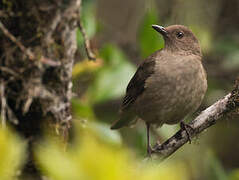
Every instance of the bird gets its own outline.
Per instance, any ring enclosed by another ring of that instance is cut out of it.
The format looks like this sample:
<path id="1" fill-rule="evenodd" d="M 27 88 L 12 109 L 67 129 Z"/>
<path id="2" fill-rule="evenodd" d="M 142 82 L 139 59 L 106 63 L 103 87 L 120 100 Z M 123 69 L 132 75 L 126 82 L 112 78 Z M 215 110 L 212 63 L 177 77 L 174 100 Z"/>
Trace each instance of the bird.
<path id="1" fill-rule="evenodd" d="M 111 129 L 118 129 L 132 124 L 137 117 L 146 123 L 147 137 L 147 152 L 149 156 L 154 152 L 150 145 L 150 138 L 149 136 L 150 126 L 153 125 L 160 127 L 164 124 L 175 124 L 180 123 L 181 128 L 185 128 L 190 141 L 190 138 L 187 129 L 188 124 L 184 123 L 185 117 L 195 112 L 202 102 L 207 89 L 207 75 L 202 63 L 202 54 L 199 42 L 198 40 L 190 29 L 183 25 L 171 25 L 167 27 L 156 25 L 152 25 L 152 28 L 162 35 L 164 42 L 164 47 L 158 50 L 144 60 L 139 66 L 136 72 L 130 81 L 126 89 L 126 94 L 121 105 L 120 112 L 120 118 L 113 122 Z"/>

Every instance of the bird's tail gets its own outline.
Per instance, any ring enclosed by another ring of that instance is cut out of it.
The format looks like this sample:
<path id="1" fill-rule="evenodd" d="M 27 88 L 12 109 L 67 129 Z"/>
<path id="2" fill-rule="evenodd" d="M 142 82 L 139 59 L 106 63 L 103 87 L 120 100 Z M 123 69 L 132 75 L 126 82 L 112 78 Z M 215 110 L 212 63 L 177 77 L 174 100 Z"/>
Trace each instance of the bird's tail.
<path id="1" fill-rule="evenodd" d="M 130 124 L 131 124 L 131 122 L 135 119 L 135 115 L 134 115 L 131 113 L 122 113 L 120 119 L 117 120 L 113 122 L 113 125 L 112 123 L 111 128 L 112 130 L 121 128 L 122 127 L 126 126 Z"/>

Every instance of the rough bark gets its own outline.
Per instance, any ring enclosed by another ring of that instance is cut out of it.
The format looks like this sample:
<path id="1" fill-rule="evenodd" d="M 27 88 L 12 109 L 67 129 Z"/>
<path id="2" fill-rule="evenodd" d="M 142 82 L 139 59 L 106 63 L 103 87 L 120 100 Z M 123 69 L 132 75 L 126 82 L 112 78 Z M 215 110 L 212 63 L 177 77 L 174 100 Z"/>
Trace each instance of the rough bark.
<path id="1" fill-rule="evenodd" d="M 38 1 L 30 0 L 26 1 L 12 0 L 0 1 L 0 57 L 1 109 L 2 123 L 9 122 L 29 141 L 30 147 L 41 134 L 42 127 L 46 126 L 66 140 L 71 123 L 70 101 L 72 94 L 72 69 L 77 46 L 76 43 L 76 33 L 80 9 L 81 0 L 54 0 L 50 1 L 46 0 Z M 27 167 L 34 167 L 30 162 Z"/>

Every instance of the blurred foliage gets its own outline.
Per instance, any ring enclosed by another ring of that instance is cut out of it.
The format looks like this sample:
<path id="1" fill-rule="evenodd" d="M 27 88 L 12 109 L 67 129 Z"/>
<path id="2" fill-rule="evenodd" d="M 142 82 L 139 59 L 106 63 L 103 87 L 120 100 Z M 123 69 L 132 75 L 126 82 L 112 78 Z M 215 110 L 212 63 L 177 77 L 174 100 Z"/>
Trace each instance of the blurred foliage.
<path id="1" fill-rule="evenodd" d="M 80 76 L 85 75 L 83 74 L 93 73 L 99 69 L 103 64 L 101 59 L 97 59 L 97 61 L 96 62 L 90 61 L 86 59 L 82 61 L 78 63 L 77 63 L 74 65 L 72 75 L 73 79 L 75 79 Z"/>
<path id="2" fill-rule="evenodd" d="M 238 61 L 239 57 L 239 51 L 238 49 L 232 52 L 226 56 L 227 61 L 224 61 L 223 63 L 223 67 L 225 67 L 225 69 L 230 70 L 228 71 L 233 70 L 237 70 L 239 66 L 239 59 Z"/>
<path id="3" fill-rule="evenodd" d="M 202 54 L 206 54 L 210 52 L 212 48 L 212 36 L 209 28 L 207 27 L 199 26 L 195 25 L 191 25 L 190 28 L 198 39 L 199 39 L 200 44 L 202 52 L 204 53 Z"/>
<path id="4" fill-rule="evenodd" d="M 94 113 L 92 107 L 88 104 L 84 102 L 83 103 L 80 99 L 74 98 L 72 100 L 72 109 L 74 116 L 74 117 L 82 119 L 82 118 L 85 119 L 93 119 L 94 117 Z"/>
<path id="5" fill-rule="evenodd" d="M 205 157 L 206 161 L 205 160 L 206 166 L 206 170 L 208 174 L 208 178 L 212 180 L 227 180 L 228 178 L 225 171 L 224 170 L 221 164 L 215 155 L 212 151 L 208 151 Z"/>
<path id="6" fill-rule="evenodd" d="M 12 180 L 13 178 L 21 174 L 21 168 L 25 161 L 26 157 L 26 144 L 14 133 L 11 130 L 7 129 L 3 129 L 1 126 L 0 131 L 0 179 L 3 180 Z"/>
<path id="7" fill-rule="evenodd" d="M 239 169 L 237 169 L 232 172 L 231 173 L 229 179 L 232 180 L 239 180 Z"/>
<path id="8" fill-rule="evenodd" d="M 217 54 L 218 53 L 221 55 L 228 55 L 233 52 L 238 51 L 239 43 L 237 40 L 238 39 L 235 39 L 227 35 L 226 36 L 220 37 L 215 44 L 215 49 Z"/>
<path id="9" fill-rule="evenodd" d="M 125 54 L 116 46 L 111 44 L 108 44 L 101 48 L 100 52 L 100 56 L 104 61 L 104 65 L 98 71 L 95 76 L 94 82 L 90 85 L 89 94 L 91 102 L 94 103 L 102 102 L 108 100 L 121 97 L 125 92 L 125 90 L 130 78 L 131 78 L 135 71 L 135 67 L 131 64 Z"/>
<path id="10" fill-rule="evenodd" d="M 108 124 L 96 122 L 95 122 L 88 124 L 88 127 L 92 133 L 93 132 L 96 136 L 97 134 L 98 139 L 100 139 L 104 142 L 108 143 L 112 145 L 121 145 L 122 143 L 122 139 L 120 133 L 118 131 L 114 131 L 110 130 L 110 128 Z"/>
<path id="11" fill-rule="evenodd" d="M 118 180 L 133 180 L 131 179 L 144 180 L 148 179 L 151 180 L 161 179 L 168 180 L 176 180 L 174 179 L 185 180 L 190 179 L 187 162 L 179 159 L 172 159 L 160 164 L 155 160 L 146 159 L 142 160 L 135 157 L 134 153 L 121 144 L 121 139 L 119 135 L 116 131 L 110 131 L 108 126 L 97 123 L 82 123 L 78 124 L 75 124 L 75 133 L 73 142 L 66 147 L 64 143 L 57 137 L 48 135 L 35 146 L 35 157 L 36 163 L 40 171 L 47 177 L 53 180 L 63 180 L 67 179 L 72 180 L 101 180 L 113 180 L 111 179 Z M 0 132 L 0 180 L 13 180 L 15 176 L 19 175 L 23 164 L 26 158 L 26 154 L 25 151 L 26 145 L 16 134 L 11 131 L 1 129 Z M 209 180 L 237 180 L 239 176 L 238 170 L 233 171 L 227 175 L 215 155 L 210 150 L 205 156 L 205 168 L 207 169 Z M 200 174 L 200 171 L 196 172 Z"/>
<path id="12" fill-rule="evenodd" d="M 143 59 L 144 58 L 148 56 L 153 52 L 159 49 L 163 48 L 164 44 L 163 38 L 157 32 L 152 29 L 152 25 L 154 24 L 158 24 L 159 20 L 158 19 L 157 11 L 154 6 L 154 8 L 153 8 L 145 14 L 141 25 L 139 28 L 139 35 L 140 51 L 142 55 Z"/>
<path id="13" fill-rule="evenodd" d="M 101 138 L 98 137 L 103 135 L 92 130 L 91 125 L 79 128 L 77 128 L 76 138 L 71 146 L 65 151 L 61 148 L 65 145 L 54 139 L 48 138 L 36 147 L 36 159 L 40 168 L 46 176 L 51 178 L 53 180 L 63 180 L 67 179 L 74 180 L 78 180 L 82 179 L 87 180 L 130 180 L 134 179 L 141 180 L 151 179 L 152 180 L 156 179 L 173 180 L 178 179 L 187 180 L 188 178 L 185 164 L 181 162 L 171 162 L 165 163 L 160 166 L 151 162 L 142 162 L 136 159 L 131 152 L 130 152 L 124 147 L 110 143 Z M 106 138 L 111 136 L 105 136 Z"/>

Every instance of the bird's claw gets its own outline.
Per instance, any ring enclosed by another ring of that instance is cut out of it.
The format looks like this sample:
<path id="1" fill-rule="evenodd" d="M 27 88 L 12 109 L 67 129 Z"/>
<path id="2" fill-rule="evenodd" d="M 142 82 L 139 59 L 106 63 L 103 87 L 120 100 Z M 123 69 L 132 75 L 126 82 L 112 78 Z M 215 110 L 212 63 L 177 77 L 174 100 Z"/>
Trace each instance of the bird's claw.
<path id="1" fill-rule="evenodd" d="M 191 139 L 190 130 L 193 131 L 194 131 L 194 129 L 191 125 L 184 123 L 186 122 L 181 121 L 180 124 L 181 129 L 186 131 L 187 136 L 189 141 L 189 144 L 191 144 Z"/>
<path id="2" fill-rule="evenodd" d="M 148 157 L 151 157 L 151 154 L 155 152 L 153 148 L 150 146 L 148 146 L 147 149 L 147 153 Z"/>

